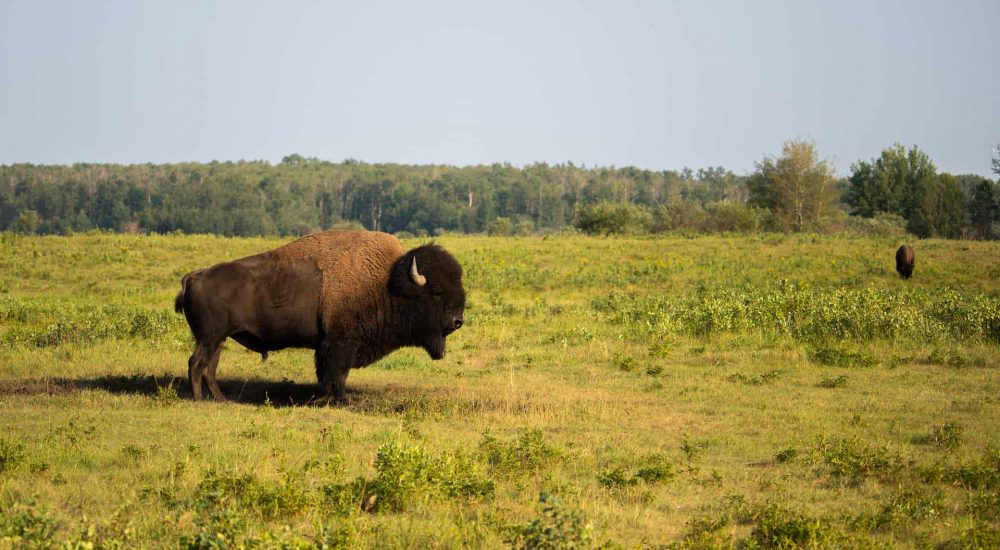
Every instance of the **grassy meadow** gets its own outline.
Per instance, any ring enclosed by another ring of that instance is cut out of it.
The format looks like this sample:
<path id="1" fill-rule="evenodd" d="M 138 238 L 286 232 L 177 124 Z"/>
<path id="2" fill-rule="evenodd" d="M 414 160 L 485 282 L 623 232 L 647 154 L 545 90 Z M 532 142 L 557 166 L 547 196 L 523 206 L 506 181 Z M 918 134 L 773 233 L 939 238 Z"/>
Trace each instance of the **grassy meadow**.
<path id="1" fill-rule="evenodd" d="M 447 358 L 434 362 L 418 349 L 404 349 L 348 377 L 349 404 L 327 408 L 306 404 L 317 392 L 310 351 L 287 349 L 264 361 L 230 341 L 222 354 L 218 377 L 232 403 L 190 402 L 185 366 L 192 346 L 186 323 L 172 310 L 180 279 L 187 271 L 276 247 L 289 239 L 109 235 L 34 237 L 1 234 L 0 239 L 0 548 L 236 547 L 327 548 L 501 547 L 909 547 L 1000 548 L 1000 242 L 917 240 L 915 278 L 905 282 L 894 274 L 894 239 L 801 235 L 495 238 L 476 236 L 439 237 L 465 267 L 466 326 L 449 337 Z"/>

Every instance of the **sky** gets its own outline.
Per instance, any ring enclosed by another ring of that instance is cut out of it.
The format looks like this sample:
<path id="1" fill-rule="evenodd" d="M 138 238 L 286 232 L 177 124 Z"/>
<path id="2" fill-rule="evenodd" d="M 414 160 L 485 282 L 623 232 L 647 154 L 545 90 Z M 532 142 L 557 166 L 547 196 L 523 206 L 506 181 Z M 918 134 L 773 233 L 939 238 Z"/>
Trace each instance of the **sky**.
<path id="1" fill-rule="evenodd" d="M 505 163 L 521 166 L 535 162 L 673 170 L 720 166 L 744 175 L 766 156 L 778 156 L 785 141 L 805 138 L 845 176 L 854 162 L 873 159 L 895 143 L 921 148 L 943 173 L 990 175 L 991 145 L 1000 140 L 1000 1 L 777 0 L 605 1 L 526 0 L 482 1 L 210 1 L 0 0 L 0 164 L 146 163 L 260 160 L 275 162 L 292 153 L 334 161 L 353 159 L 376 163 L 471 165 Z"/>

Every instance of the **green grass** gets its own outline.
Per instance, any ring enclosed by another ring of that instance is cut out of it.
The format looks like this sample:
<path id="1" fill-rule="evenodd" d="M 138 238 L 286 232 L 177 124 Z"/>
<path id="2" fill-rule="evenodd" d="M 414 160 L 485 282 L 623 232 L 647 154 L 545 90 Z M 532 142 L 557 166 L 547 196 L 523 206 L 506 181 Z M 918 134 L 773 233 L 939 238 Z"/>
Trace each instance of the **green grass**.
<path id="1" fill-rule="evenodd" d="M 191 344 L 186 325 L 171 309 L 181 276 L 188 271 L 275 247 L 286 240 L 182 236 L 79 235 L 71 237 L 22 237 L 0 236 L 0 546 L 215 547 L 221 546 L 369 548 L 609 545 L 667 547 L 898 546 L 989 547 L 999 540 L 1000 454 L 1000 243 L 919 240 L 914 278 L 904 282 L 894 273 L 894 240 L 804 235 L 498 238 L 446 236 L 437 239 L 463 262 L 468 298 L 465 327 L 449 338 L 447 358 L 436 362 L 410 348 L 349 376 L 348 405 L 328 408 L 305 405 L 318 392 L 309 351 L 291 350 L 261 357 L 228 343 L 219 367 L 221 386 L 236 403 L 192 403 L 185 379 Z"/>

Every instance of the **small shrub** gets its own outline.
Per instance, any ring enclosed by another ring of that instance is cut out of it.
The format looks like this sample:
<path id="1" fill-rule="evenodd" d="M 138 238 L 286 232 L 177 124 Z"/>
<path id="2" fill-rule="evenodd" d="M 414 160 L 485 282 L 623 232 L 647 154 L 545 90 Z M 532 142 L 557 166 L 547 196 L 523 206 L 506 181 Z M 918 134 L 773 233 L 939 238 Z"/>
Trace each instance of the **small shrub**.
<path id="1" fill-rule="evenodd" d="M 859 522 L 862 526 L 872 529 L 885 529 L 889 527 L 927 520 L 941 515 L 945 510 L 944 498 L 940 491 L 929 491 L 919 488 L 902 488 L 893 494 L 886 503 L 881 506 L 879 510 L 869 517 L 863 517 Z"/>
<path id="2" fill-rule="evenodd" d="M 630 372 L 635 369 L 637 365 L 637 361 L 632 357 L 625 355 L 616 353 L 614 357 L 614 362 L 617 367 L 621 370 L 625 372 Z"/>
<path id="3" fill-rule="evenodd" d="M 464 453 L 458 452 L 434 456 L 417 446 L 407 446 L 394 441 L 379 446 L 375 459 L 376 477 L 371 481 L 360 480 L 355 482 L 353 493 L 360 493 L 361 506 L 364 510 L 372 512 L 387 510 L 396 512 L 405 510 L 415 503 L 433 498 L 475 498 L 492 496 L 495 488 L 493 480 L 479 472 L 478 468 Z M 333 498 L 337 504 L 343 504 L 345 488 L 327 490 L 327 499 Z"/>
<path id="4" fill-rule="evenodd" d="M 928 444 L 951 451 L 953 451 L 960 447 L 963 439 L 964 428 L 957 424 L 948 422 L 943 424 L 933 426 L 930 433 L 913 437 L 911 441 L 917 444 Z"/>
<path id="5" fill-rule="evenodd" d="M 607 469 L 598 474 L 597 479 L 600 485 L 608 489 L 620 489 L 626 487 L 637 485 L 639 481 L 638 477 L 628 475 L 621 466 Z"/>
<path id="6" fill-rule="evenodd" d="M 24 444 L 19 441 L 13 441 L 0 437 L 0 474 L 11 472 L 20 466 L 26 459 L 26 453 Z"/>
<path id="7" fill-rule="evenodd" d="M 237 547 L 247 528 L 247 521 L 243 515 L 228 509 L 209 509 L 195 515 L 195 520 L 198 530 L 193 534 L 186 534 L 179 537 L 178 546 L 185 550 L 223 549 Z"/>
<path id="8" fill-rule="evenodd" d="M 763 548 L 786 548 L 825 547 L 832 546 L 837 538 L 828 522 L 784 509 L 776 505 L 772 505 L 757 511 L 754 515 L 754 528 L 751 535 L 752 539 Z"/>
<path id="9" fill-rule="evenodd" d="M 14 504 L 6 501 L 0 503 L 0 547 L 21 548 L 50 548 L 55 546 L 54 536 L 56 529 L 56 522 L 48 512 L 31 501 L 21 504 Z"/>
<path id="10" fill-rule="evenodd" d="M 950 483 L 959 485 L 969 489 L 979 489 L 996 490 L 1000 489 L 1000 450 L 987 448 L 980 458 L 963 462 L 956 466 L 944 466 L 938 465 L 920 468 L 919 472 L 924 481 L 928 483 Z"/>
<path id="11" fill-rule="evenodd" d="M 798 450 L 794 448 L 789 448 L 781 451 L 776 454 L 775 457 L 776 462 L 781 463 L 785 463 L 792 462 L 798 455 Z"/>
<path id="12" fill-rule="evenodd" d="M 973 366 L 979 367 L 983 366 L 981 361 L 976 361 L 969 357 L 968 354 L 957 348 L 951 347 L 935 347 L 928 356 L 928 362 L 957 369 Z"/>
<path id="13" fill-rule="evenodd" d="M 685 434 L 682 438 L 682 442 L 680 448 L 686 457 L 687 461 L 690 463 L 694 461 L 705 447 L 705 443 L 697 443 L 693 441 Z"/>
<path id="14" fill-rule="evenodd" d="M 522 475 L 537 470 L 548 461 L 558 455 L 555 449 L 545 443 L 541 429 L 524 430 L 516 439 L 506 442 L 497 439 L 489 434 L 485 434 L 479 445 L 478 454 L 483 459 L 493 472 L 503 475 L 510 476 Z"/>
<path id="15" fill-rule="evenodd" d="M 824 388 L 836 388 L 846 386 L 848 379 L 847 375 L 840 375 L 835 377 L 823 376 L 818 386 Z"/>
<path id="16" fill-rule="evenodd" d="M 568 508 L 556 497 L 542 491 L 538 497 L 542 508 L 540 516 L 523 525 L 512 528 L 505 540 L 515 549 L 588 548 L 592 543 L 592 526 L 587 522 L 581 511 Z"/>
<path id="17" fill-rule="evenodd" d="M 338 517 L 348 517 L 362 509 L 361 495 L 365 493 L 368 481 L 361 477 L 350 483 L 333 483 L 324 485 L 320 488 L 323 510 L 330 515 Z"/>
<path id="18" fill-rule="evenodd" d="M 146 457 L 146 451 L 143 449 L 133 445 L 127 445 L 122 447 L 121 452 L 124 458 L 130 461 L 137 461 Z"/>
<path id="19" fill-rule="evenodd" d="M 873 447 L 864 444 L 856 438 L 844 439 L 828 439 L 820 438 L 814 451 L 820 461 L 827 466 L 829 473 L 835 478 L 855 485 L 868 478 L 874 478 L 886 482 L 894 480 L 901 474 L 904 460 L 884 447 Z"/>
<path id="20" fill-rule="evenodd" d="M 985 521 L 997 521 L 1000 517 L 1000 493 L 993 491 L 981 491 L 970 494 L 966 506 L 969 513 L 976 518 Z"/>
<path id="21" fill-rule="evenodd" d="M 721 529 L 729 524 L 729 517 L 721 516 L 723 517 L 698 517 L 692 518 L 687 521 L 688 530 L 683 537 L 680 545 L 670 547 L 672 548 L 720 548 L 733 546 L 726 541 L 719 540 L 720 535 L 717 534 Z"/>
<path id="22" fill-rule="evenodd" d="M 309 503 L 309 497 L 301 486 L 301 481 L 297 475 L 287 471 L 279 482 L 261 480 L 253 474 L 224 473 L 213 470 L 208 472 L 203 480 L 198 484 L 193 497 L 192 506 L 199 511 L 228 509 L 237 515 L 249 510 L 264 518 L 284 517 L 295 514 L 307 507 Z"/>
<path id="23" fill-rule="evenodd" d="M 845 368 L 857 367 L 862 368 L 873 367 L 876 363 L 876 359 L 869 354 L 859 351 L 852 351 L 848 349 L 832 346 L 822 346 L 816 348 L 810 352 L 810 356 L 813 361 L 822 365 Z"/>
<path id="24" fill-rule="evenodd" d="M 740 373 L 734 373 L 728 376 L 727 378 L 730 382 L 741 383 L 745 385 L 757 386 L 770 384 L 776 380 L 780 374 L 780 372 L 776 370 L 772 370 L 756 375 L 748 375 Z"/>
<path id="25" fill-rule="evenodd" d="M 949 541 L 940 545 L 939 548 L 943 550 L 961 549 L 964 550 L 995 548 L 1000 548 L 1000 530 L 988 523 L 981 522 L 977 522 L 974 526 L 964 530 L 958 539 Z"/>
<path id="26" fill-rule="evenodd" d="M 676 472 L 673 465 L 663 455 L 657 454 L 652 454 L 643 457 L 636 472 L 635 477 L 640 479 L 649 484 L 670 480 L 676 476 Z"/>
<path id="27" fill-rule="evenodd" d="M 79 447 L 82 442 L 89 441 L 96 437 L 96 425 L 91 421 L 82 422 L 80 418 L 73 416 L 66 425 L 58 426 L 49 434 L 46 437 L 47 440 L 60 440 L 74 447 Z"/>
<path id="28" fill-rule="evenodd" d="M 494 481 L 481 473 L 474 462 L 463 452 L 457 451 L 453 453 L 446 453 L 436 458 L 432 481 L 442 495 L 448 498 L 461 498 L 465 499 L 488 498 L 493 496 L 495 489 Z"/>
<path id="29" fill-rule="evenodd" d="M 157 384 L 155 393 L 152 398 L 157 405 L 164 406 L 175 404 L 180 402 L 180 397 L 177 391 L 177 386 L 178 382 L 176 380 L 172 380 L 164 385 Z"/>

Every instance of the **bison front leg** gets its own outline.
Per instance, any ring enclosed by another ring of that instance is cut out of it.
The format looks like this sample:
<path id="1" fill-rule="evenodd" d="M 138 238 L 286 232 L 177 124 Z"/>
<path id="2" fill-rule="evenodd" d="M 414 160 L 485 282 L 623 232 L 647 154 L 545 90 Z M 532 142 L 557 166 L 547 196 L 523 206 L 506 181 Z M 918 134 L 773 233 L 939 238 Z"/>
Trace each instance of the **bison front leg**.
<path id="1" fill-rule="evenodd" d="M 346 402 L 346 382 L 350 369 L 354 362 L 358 347 L 351 343 L 339 343 L 335 345 L 324 341 L 317 349 L 315 354 L 316 370 L 325 394 L 320 400 L 327 404 L 333 402 L 342 403 Z"/>

